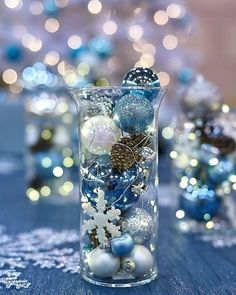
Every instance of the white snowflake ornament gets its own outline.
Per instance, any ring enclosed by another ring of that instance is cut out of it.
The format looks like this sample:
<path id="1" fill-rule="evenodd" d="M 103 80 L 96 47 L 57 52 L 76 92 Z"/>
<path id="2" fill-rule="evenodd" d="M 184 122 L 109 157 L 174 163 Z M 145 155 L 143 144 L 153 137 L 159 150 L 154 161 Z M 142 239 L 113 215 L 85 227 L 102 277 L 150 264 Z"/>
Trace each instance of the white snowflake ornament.
<path id="1" fill-rule="evenodd" d="M 112 221 L 121 219 L 120 218 L 121 211 L 113 206 L 106 208 L 107 201 L 105 199 L 105 193 L 100 188 L 97 193 L 97 198 L 95 199 L 96 205 L 95 209 L 90 202 L 84 203 L 82 204 L 82 208 L 92 219 L 84 221 L 84 227 L 86 231 L 90 234 L 92 234 L 92 230 L 96 231 L 95 239 L 96 237 L 101 245 L 102 246 L 106 246 L 104 245 L 109 241 L 106 235 L 106 231 L 109 232 L 112 238 L 121 237 L 120 226 L 116 226 Z"/>

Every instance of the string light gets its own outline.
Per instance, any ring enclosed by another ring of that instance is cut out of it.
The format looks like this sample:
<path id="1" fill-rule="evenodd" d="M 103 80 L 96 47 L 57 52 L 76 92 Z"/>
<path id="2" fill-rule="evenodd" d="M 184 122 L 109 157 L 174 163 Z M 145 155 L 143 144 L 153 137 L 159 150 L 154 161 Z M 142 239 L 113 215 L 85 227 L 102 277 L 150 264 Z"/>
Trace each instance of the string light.
<path id="1" fill-rule="evenodd" d="M 63 174 L 63 169 L 60 167 L 58 166 L 54 168 L 53 171 L 53 175 L 56 177 L 61 177 Z"/>
<path id="2" fill-rule="evenodd" d="M 168 5 L 167 9 L 167 13 L 170 18 L 176 18 L 180 17 L 181 13 L 181 7 L 177 4 L 173 4 L 175 3 Z"/>
<path id="3" fill-rule="evenodd" d="M 130 27 L 129 31 L 129 35 L 132 39 L 137 40 L 141 38 L 143 34 L 143 28 L 141 26 L 137 25 L 134 25 Z"/>
<path id="4" fill-rule="evenodd" d="M 171 50 L 175 49 L 176 48 L 178 44 L 178 40 L 177 37 L 171 34 L 167 35 L 163 38 L 163 45 L 166 49 Z"/>
<path id="5" fill-rule="evenodd" d="M 89 1 L 88 5 L 88 9 L 90 13 L 95 14 L 97 14 L 101 12 L 102 8 L 102 3 L 98 0 L 92 0 L 90 1 Z"/>
<path id="6" fill-rule="evenodd" d="M 47 64 L 52 66 L 55 65 L 59 62 L 60 58 L 59 54 L 57 54 L 59 53 L 55 51 L 51 51 L 47 53 L 44 59 L 44 62 Z"/>
<path id="7" fill-rule="evenodd" d="M 7 7 L 11 9 L 19 8 L 23 7 L 21 6 L 23 5 L 21 0 L 4 0 L 4 2 Z"/>
<path id="8" fill-rule="evenodd" d="M 179 219 L 183 219 L 185 216 L 185 212 L 182 210 L 177 210 L 176 213 L 176 217 Z"/>
<path id="9" fill-rule="evenodd" d="M 12 69 L 8 69 L 4 71 L 2 75 L 3 81 L 8 84 L 12 84 L 16 82 L 18 77 L 17 78 L 17 74 L 15 70 Z"/>
<path id="10" fill-rule="evenodd" d="M 32 1 L 34 2 L 30 3 L 29 9 L 32 14 L 35 15 L 41 15 L 43 12 L 43 8 L 44 10 L 43 4 L 39 1 Z"/>
<path id="11" fill-rule="evenodd" d="M 160 72 L 157 74 L 160 80 L 161 87 L 162 86 L 164 87 L 168 85 L 170 81 L 170 77 L 168 73 L 164 72 Z"/>
<path id="12" fill-rule="evenodd" d="M 227 104 L 223 104 L 222 107 L 222 112 L 224 113 L 228 113 L 230 110 L 229 106 Z"/>
<path id="13" fill-rule="evenodd" d="M 58 31 L 59 29 L 59 21 L 57 19 L 53 18 L 50 18 L 46 20 L 44 26 L 46 31 L 48 31 L 50 33 L 54 33 Z"/>
<path id="14" fill-rule="evenodd" d="M 82 42 L 81 38 L 77 35 L 74 35 L 70 36 L 67 43 L 70 48 L 73 49 L 77 49 L 81 46 Z"/>
<path id="15" fill-rule="evenodd" d="M 165 25 L 168 21 L 168 17 L 167 13 L 163 10 L 161 10 L 157 11 L 154 15 L 154 20 L 156 24 L 161 25 Z"/>
<path id="16" fill-rule="evenodd" d="M 116 33 L 117 29 L 117 25 L 114 21 L 110 20 L 108 21 L 106 21 L 103 25 L 103 29 L 104 33 L 108 35 L 112 35 Z"/>

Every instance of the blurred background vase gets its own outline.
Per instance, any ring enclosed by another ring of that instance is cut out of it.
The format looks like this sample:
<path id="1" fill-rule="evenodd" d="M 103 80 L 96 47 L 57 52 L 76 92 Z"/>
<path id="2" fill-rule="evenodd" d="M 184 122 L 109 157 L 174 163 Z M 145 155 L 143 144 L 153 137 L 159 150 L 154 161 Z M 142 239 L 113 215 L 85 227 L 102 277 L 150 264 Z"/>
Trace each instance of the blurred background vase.
<path id="1" fill-rule="evenodd" d="M 77 159 L 76 155 L 77 141 L 77 129 L 75 123 L 75 115 L 76 107 L 70 95 L 65 89 L 55 88 L 38 87 L 25 93 L 24 97 L 26 116 L 26 133 L 27 155 L 26 160 L 28 169 L 27 170 L 28 187 L 27 188 L 27 196 L 33 201 L 37 201 L 43 199 L 58 200 L 68 200 L 72 198 L 74 189 L 74 181 L 76 177 L 76 163 Z"/>
<path id="2" fill-rule="evenodd" d="M 203 76 L 198 76 L 196 79 L 184 93 L 180 103 L 181 109 L 176 119 L 176 127 L 172 150 L 170 155 L 173 160 L 174 174 L 178 189 L 178 206 L 176 211 L 177 227 L 184 232 L 197 232 L 230 228 L 236 228 L 236 206 L 235 197 L 233 192 L 236 188 L 236 130 L 235 128 L 236 116 L 222 100 L 219 91 L 216 86 L 204 80 Z"/>

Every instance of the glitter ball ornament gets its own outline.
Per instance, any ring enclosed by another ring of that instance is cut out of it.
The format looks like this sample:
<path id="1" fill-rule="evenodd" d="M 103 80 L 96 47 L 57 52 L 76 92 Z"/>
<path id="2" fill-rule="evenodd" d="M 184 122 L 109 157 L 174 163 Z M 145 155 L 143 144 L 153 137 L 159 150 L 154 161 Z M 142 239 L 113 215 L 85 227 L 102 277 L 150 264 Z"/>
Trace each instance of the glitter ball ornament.
<path id="1" fill-rule="evenodd" d="M 122 265 L 122 269 L 138 277 L 143 276 L 149 273 L 150 272 L 154 262 L 152 254 L 147 248 L 141 245 L 135 245 L 135 246 L 129 257 L 123 258 L 121 263 Z"/>
<path id="2" fill-rule="evenodd" d="M 95 248 L 88 256 L 88 265 L 90 270 L 98 277 L 103 278 L 110 277 L 116 274 L 118 271 L 120 267 L 120 258 L 115 256 L 111 253 L 106 251 L 106 250 L 98 248 Z"/>
<path id="3" fill-rule="evenodd" d="M 230 175 L 231 174 L 232 174 L 234 169 L 234 165 L 232 161 L 228 159 L 221 159 L 218 164 L 209 168 L 208 171 L 208 175 L 210 180 L 214 183 L 219 184 L 228 179 Z"/>
<path id="4" fill-rule="evenodd" d="M 83 195 L 93 202 L 97 195 L 96 192 L 98 188 L 99 188 L 105 191 L 106 198 L 108 202 L 107 206 L 113 205 L 123 211 L 130 209 L 134 203 L 138 201 L 139 195 L 131 191 L 131 185 L 140 183 L 143 179 L 143 174 L 141 169 L 136 165 L 129 169 L 121 173 L 114 170 L 110 165 L 104 166 L 106 165 L 101 166 L 97 163 L 93 163 L 88 169 L 85 169 L 82 182 L 82 191 Z"/>
<path id="5" fill-rule="evenodd" d="M 94 93 L 90 95 L 88 95 L 88 96 L 82 111 L 84 116 L 86 116 L 90 117 L 98 115 L 102 115 L 106 116 L 111 117 L 113 112 L 113 101 L 110 95 L 106 95 L 102 93 Z"/>
<path id="6" fill-rule="evenodd" d="M 125 214 L 123 223 L 122 224 L 122 230 L 131 234 L 136 244 L 143 244 L 144 242 L 149 240 L 152 234 L 153 230 L 153 221 L 151 216 L 146 210 L 139 208 L 134 208 L 136 209 L 132 209 Z"/>
<path id="7" fill-rule="evenodd" d="M 154 110 L 152 105 L 148 99 L 143 96 L 139 95 L 127 94 L 117 101 L 114 108 L 114 120 L 116 123 L 122 130 L 131 134 L 139 134 L 144 132 L 152 122 L 154 117 Z"/>
<path id="8" fill-rule="evenodd" d="M 215 191 L 211 189 L 207 186 L 206 185 L 200 186 L 195 186 L 189 185 L 184 191 L 181 196 L 180 201 L 180 208 L 185 211 L 185 214 L 190 217 L 198 221 L 204 220 L 207 217 L 209 219 L 215 216 L 218 212 L 220 208 L 221 203 L 221 199 L 216 195 Z"/>
<path id="9" fill-rule="evenodd" d="M 138 68 L 134 68 L 129 71 L 124 78 L 122 84 L 122 86 L 134 86 L 153 87 L 160 87 L 160 81 L 158 77 L 155 72 L 148 68 L 140 67 Z M 140 89 L 137 89 L 129 91 L 134 94 L 141 94 L 151 101 L 155 98 L 158 92 L 157 90 Z"/>
<path id="10" fill-rule="evenodd" d="M 83 146 L 89 150 L 93 154 L 100 155 L 109 153 L 111 147 L 114 143 L 120 139 L 121 135 L 120 130 L 113 120 L 108 117 L 102 116 L 95 116 L 86 121 L 83 125 L 81 129 L 81 139 Z"/>
<path id="11" fill-rule="evenodd" d="M 112 167 L 120 172 L 126 170 L 131 167 L 141 159 L 138 148 L 136 146 L 136 142 L 131 139 L 131 138 L 127 137 L 123 137 L 123 138 L 112 146 L 111 153 L 111 159 Z"/>
<path id="12" fill-rule="evenodd" d="M 123 257 L 129 256 L 132 251 L 134 247 L 134 242 L 132 236 L 126 233 L 125 233 L 120 236 L 122 237 L 117 238 L 113 238 L 111 241 L 111 249 L 112 253 L 116 256 Z"/>

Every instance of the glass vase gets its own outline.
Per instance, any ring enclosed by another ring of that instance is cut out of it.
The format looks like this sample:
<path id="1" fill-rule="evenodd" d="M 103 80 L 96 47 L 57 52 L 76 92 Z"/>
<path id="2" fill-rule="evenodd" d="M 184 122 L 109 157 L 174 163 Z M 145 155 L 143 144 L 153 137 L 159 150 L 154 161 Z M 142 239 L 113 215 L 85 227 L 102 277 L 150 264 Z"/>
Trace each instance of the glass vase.
<path id="1" fill-rule="evenodd" d="M 157 277 L 158 269 L 157 260 L 158 204 L 158 113 L 159 107 L 166 90 L 165 88 L 143 87 L 97 87 L 71 91 L 77 103 L 78 109 L 79 139 L 79 176 L 81 217 L 80 228 L 81 238 L 80 243 L 81 275 L 85 280 L 98 285 L 113 287 L 129 287 L 148 283 Z"/>

